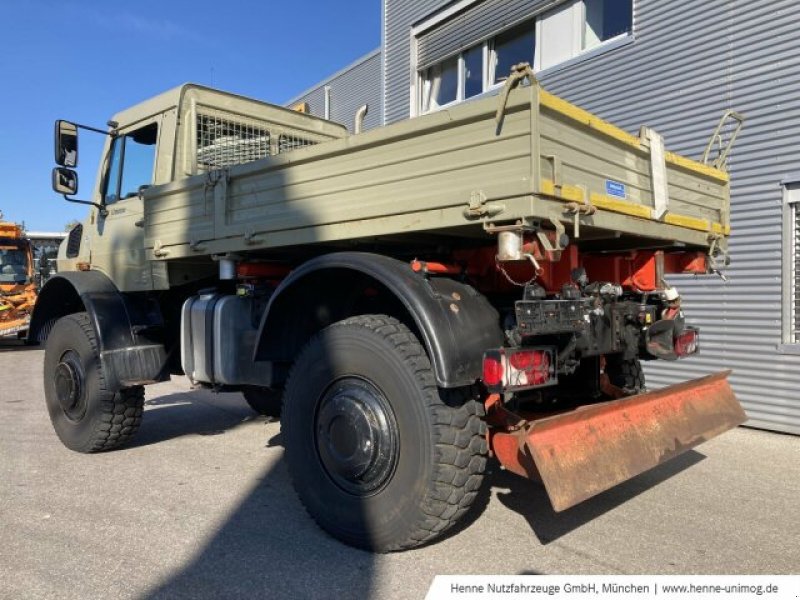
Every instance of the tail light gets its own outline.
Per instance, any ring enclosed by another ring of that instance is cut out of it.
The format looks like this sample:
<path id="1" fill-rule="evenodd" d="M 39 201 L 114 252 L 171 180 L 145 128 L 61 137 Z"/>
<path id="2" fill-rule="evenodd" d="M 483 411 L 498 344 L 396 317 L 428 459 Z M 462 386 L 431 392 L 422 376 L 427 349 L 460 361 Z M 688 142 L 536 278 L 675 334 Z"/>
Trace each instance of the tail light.
<path id="1" fill-rule="evenodd" d="M 505 363 L 503 354 L 499 352 L 497 353 L 488 353 L 484 356 L 483 365 L 483 381 L 487 387 L 492 388 L 502 387 L 505 374 Z"/>
<path id="2" fill-rule="evenodd" d="M 674 353 L 680 358 L 695 354 L 698 350 L 699 335 L 697 329 L 686 329 L 675 339 L 674 346 Z"/>
<path id="3" fill-rule="evenodd" d="M 515 391 L 557 384 L 555 353 L 553 348 L 528 348 L 519 350 L 503 349 L 488 352 L 484 355 L 483 366 L 483 382 L 491 392 L 510 391 Z"/>

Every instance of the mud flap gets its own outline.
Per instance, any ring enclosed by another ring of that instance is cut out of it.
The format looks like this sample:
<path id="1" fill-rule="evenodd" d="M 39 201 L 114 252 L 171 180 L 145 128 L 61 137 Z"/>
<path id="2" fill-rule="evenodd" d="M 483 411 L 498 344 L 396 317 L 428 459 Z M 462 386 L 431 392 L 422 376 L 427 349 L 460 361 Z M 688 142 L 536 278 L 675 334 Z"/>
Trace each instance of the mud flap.
<path id="1" fill-rule="evenodd" d="M 596 405 L 587 406 L 568 413 L 535 421 L 512 433 L 499 433 L 493 436 L 493 448 L 499 460 L 510 470 L 529 477 L 541 479 L 556 511 L 560 512 L 660 464 L 746 421 L 746 416 L 727 381 L 728 371 L 656 391 Z"/>

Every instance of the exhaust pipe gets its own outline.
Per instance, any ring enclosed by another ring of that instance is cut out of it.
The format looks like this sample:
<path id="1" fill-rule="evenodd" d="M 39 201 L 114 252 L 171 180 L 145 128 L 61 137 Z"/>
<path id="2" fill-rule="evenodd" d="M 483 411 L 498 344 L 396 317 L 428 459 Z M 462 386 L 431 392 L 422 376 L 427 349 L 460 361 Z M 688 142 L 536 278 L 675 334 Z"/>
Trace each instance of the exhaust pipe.
<path id="1" fill-rule="evenodd" d="M 369 108 L 367 104 L 360 106 L 355 115 L 354 124 L 354 133 L 358 134 L 362 133 L 363 129 L 363 123 L 366 116 L 368 112 Z"/>

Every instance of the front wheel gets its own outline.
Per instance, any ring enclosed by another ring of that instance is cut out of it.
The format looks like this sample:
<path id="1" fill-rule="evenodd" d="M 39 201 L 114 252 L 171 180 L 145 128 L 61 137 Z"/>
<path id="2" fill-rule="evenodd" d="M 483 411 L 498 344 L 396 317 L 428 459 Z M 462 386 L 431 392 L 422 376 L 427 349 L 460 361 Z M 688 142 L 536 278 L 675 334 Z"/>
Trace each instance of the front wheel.
<path id="1" fill-rule="evenodd" d="M 442 392 L 437 387 L 429 359 L 415 336 L 395 318 L 379 315 L 354 317 L 328 327 L 313 338 L 297 358 L 285 389 L 282 427 L 288 467 L 298 495 L 312 517 L 330 534 L 351 545 L 380 552 L 411 548 L 436 538 L 464 515 L 476 496 L 485 470 L 487 449 L 482 405 L 468 391 Z"/>
<path id="2" fill-rule="evenodd" d="M 46 342 L 44 365 L 44 385 L 46 402 L 51 421 L 58 436 L 64 445 L 74 451 L 88 453 L 110 450 L 128 441 L 137 430 L 141 422 L 144 403 L 144 389 L 140 385 L 114 393 L 106 389 L 105 379 L 99 355 L 99 346 L 91 319 L 86 313 L 77 313 L 59 319 L 55 324 Z"/>

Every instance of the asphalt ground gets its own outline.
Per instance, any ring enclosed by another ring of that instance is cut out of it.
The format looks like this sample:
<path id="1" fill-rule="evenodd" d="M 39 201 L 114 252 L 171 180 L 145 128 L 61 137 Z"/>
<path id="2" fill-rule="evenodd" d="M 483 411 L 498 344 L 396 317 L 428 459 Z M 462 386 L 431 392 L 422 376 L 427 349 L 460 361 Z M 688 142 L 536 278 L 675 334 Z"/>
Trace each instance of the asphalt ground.
<path id="1" fill-rule="evenodd" d="M 183 378 L 148 388 L 144 422 L 135 440 L 125 449 L 98 455 L 79 455 L 64 448 L 51 429 L 42 394 L 42 350 L 7 345 L 0 349 L 0 598 L 423 598 L 435 574 L 796 574 L 800 572 L 800 438 L 747 429 L 733 431 L 560 515 L 553 512 L 542 487 L 493 467 L 474 508 L 459 531 L 427 547 L 399 554 L 374 555 L 344 546 L 319 530 L 296 499 L 284 464 L 279 423 L 254 416 L 240 395 L 191 391 Z"/>

